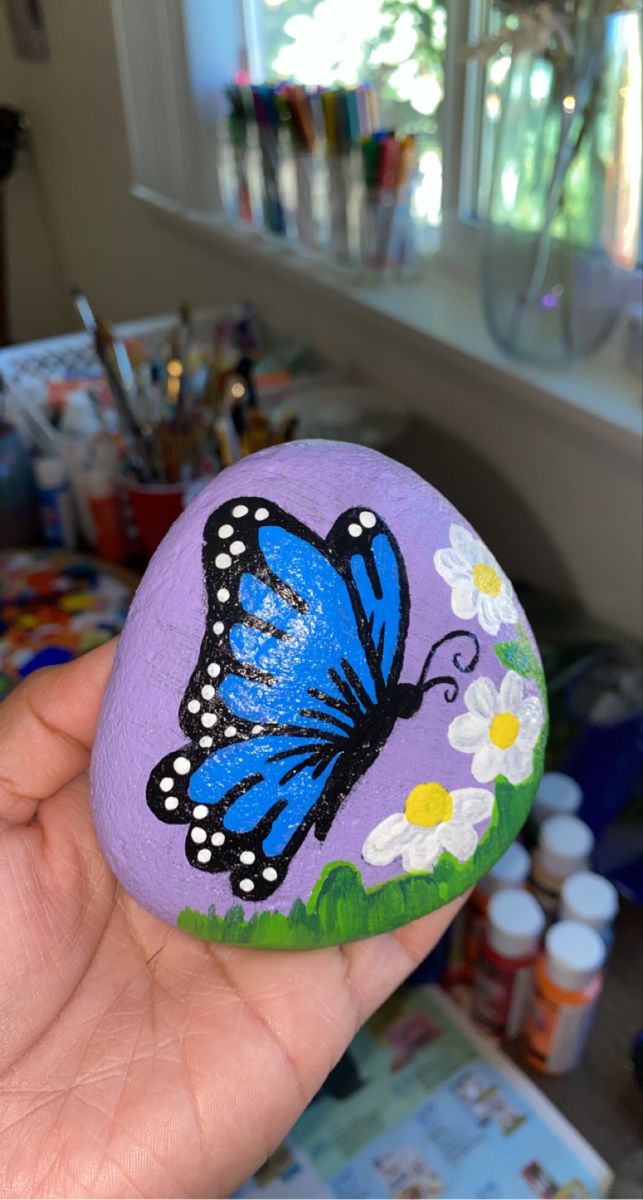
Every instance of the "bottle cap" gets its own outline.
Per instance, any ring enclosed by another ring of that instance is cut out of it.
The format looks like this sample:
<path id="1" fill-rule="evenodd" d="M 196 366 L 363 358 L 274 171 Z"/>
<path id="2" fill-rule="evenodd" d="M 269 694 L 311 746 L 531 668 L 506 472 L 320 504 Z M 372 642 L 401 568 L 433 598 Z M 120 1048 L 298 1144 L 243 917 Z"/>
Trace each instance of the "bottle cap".
<path id="1" fill-rule="evenodd" d="M 553 877 L 562 878 L 582 870 L 586 867 L 594 845 L 594 835 L 586 824 L 575 816 L 554 816 L 546 819 L 541 827 L 538 846 L 538 858 L 542 870 Z"/>
<path id="2" fill-rule="evenodd" d="M 491 869 L 480 881 L 478 887 L 488 897 L 505 888 L 518 888 L 525 884 L 530 871 L 530 856 L 524 846 L 518 842 L 513 842 Z"/>
<path id="3" fill-rule="evenodd" d="M 583 871 L 569 876 L 565 881 L 561 890 L 561 920 L 570 920 L 580 922 L 593 928 L 600 933 L 610 926 L 618 912 L 619 900 L 616 888 L 605 878 L 593 872 Z"/>
<path id="4" fill-rule="evenodd" d="M 579 810 L 583 797 L 582 789 L 579 784 L 569 776 L 561 772 L 546 772 L 542 777 L 532 808 L 532 817 L 539 826 L 549 817 L 556 815 L 564 815 L 573 816 Z"/>
<path id="5" fill-rule="evenodd" d="M 58 488 L 68 484 L 68 477 L 66 469 L 62 459 L 55 457 L 42 457 L 34 460 L 34 471 L 37 483 L 42 489 Z"/>
<path id="6" fill-rule="evenodd" d="M 554 984 L 565 991 L 578 991 L 586 987 L 603 965 L 605 957 L 605 945 L 599 934 L 593 929 L 576 921 L 566 920 L 560 922 L 549 929 L 545 939 L 546 965 L 547 973 Z"/>
<path id="7" fill-rule="evenodd" d="M 487 938 L 492 950 L 503 957 L 517 959 L 525 957 L 536 950 L 545 924 L 544 912 L 532 894 L 524 890 L 515 888 L 506 888 L 492 897 L 487 913 Z"/>

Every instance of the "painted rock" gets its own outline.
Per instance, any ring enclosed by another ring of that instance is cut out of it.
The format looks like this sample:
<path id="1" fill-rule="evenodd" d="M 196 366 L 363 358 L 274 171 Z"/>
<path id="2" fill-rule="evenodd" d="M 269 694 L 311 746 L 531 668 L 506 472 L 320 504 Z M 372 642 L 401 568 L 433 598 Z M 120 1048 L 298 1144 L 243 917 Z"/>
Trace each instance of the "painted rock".
<path id="1" fill-rule="evenodd" d="M 531 632 L 505 573 L 463 517 L 432 487 L 408 469 L 368 449 L 331 442 L 297 442 L 252 456 L 226 471 L 202 491 L 166 536 L 145 574 L 130 611 L 102 709 L 92 764 L 92 810 L 105 856 L 124 888 L 152 913 L 203 938 L 247 945 L 300 948 L 339 943 L 393 928 L 438 908 L 474 883 L 506 849 L 523 824 L 541 774 L 546 732 L 546 700 L 541 665 Z"/>

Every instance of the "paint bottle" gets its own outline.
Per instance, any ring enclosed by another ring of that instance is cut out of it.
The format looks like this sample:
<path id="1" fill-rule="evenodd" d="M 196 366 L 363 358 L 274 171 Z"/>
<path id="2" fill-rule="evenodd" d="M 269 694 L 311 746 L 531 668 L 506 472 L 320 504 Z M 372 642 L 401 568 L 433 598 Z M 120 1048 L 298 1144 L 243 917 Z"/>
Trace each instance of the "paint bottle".
<path id="1" fill-rule="evenodd" d="M 561 889 L 561 898 L 559 916 L 561 921 L 570 920 L 592 927 L 603 939 L 608 954 L 613 941 L 613 923 L 618 912 L 619 904 L 618 892 L 612 883 L 601 875 L 588 871 L 582 871 L 567 877 Z"/>
<path id="2" fill-rule="evenodd" d="M 487 874 L 480 879 L 462 913 L 462 926 L 460 952 L 461 961 L 473 971 L 481 950 L 488 908 L 491 898 L 499 892 L 508 888 L 521 888 L 526 886 L 530 870 L 530 857 L 525 848 L 518 842 L 513 842 Z"/>
<path id="3" fill-rule="evenodd" d="M 587 868 L 594 844 L 594 836 L 588 826 L 577 817 L 561 815 L 547 818 L 540 829 L 538 845 L 533 854 L 530 888 L 550 920 L 555 919 L 558 910 L 562 885 L 567 877 Z"/>
<path id="4" fill-rule="evenodd" d="M 534 990 L 527 1017 L 524 1056 L 530 1066 L 548 1075 L 559 1075 L 574 1069 L 581 1059 L 602 984 L 602 968 L 605 957 L 605 944 L 595 929 L 575 921 L 563 921 L 550 928 L 545 938 L 545 950 L 535 967 Z"/>
<path id="5" fill-rule="evenodd" d="M 583 798 L 583 793 L 581 787 L 573 778 L 561 772 L 554 771 L 543 774 L 531 811 L 531 817 L 538 827 L 542 826 L 543 822 L 551 816 L 575 816 L 580 808 Z"/>
<path id="6" fill-rule="evenodd" d="M 34 471 L 37 487 L 43 536 L 47 545 L 60 548 L 73 549 L 77 541 L 77 527 L 70 481 L 62 460 L 55 457 L 42 457 L 34 461 Z"/>
<path id="7" fill-rule="evenodd" d="M 524 890 L 510 888 L 497 893 L 489 902 L 484 940 L 475 975 L 472 1013 L 474 1021 L 488 1034 L 494 1037 L 516 1038 L 523 1030 L 527 1008 L 532 991 L 533 971 L 540 947 L 540 941 L 545 923 L 544 913 L 532 895 Z"/>
<path id="8" fill-rule="evenodd" d="M 94 527 L 94 543 L 97 554 L 105 560 L 116 563 L 123 563 L 128 555 L 128 546 L 125 534 L 121 506 L 111 473 L 107 470 L 97 466 L 87 473 L 86 482 L 90 508 Z"/>

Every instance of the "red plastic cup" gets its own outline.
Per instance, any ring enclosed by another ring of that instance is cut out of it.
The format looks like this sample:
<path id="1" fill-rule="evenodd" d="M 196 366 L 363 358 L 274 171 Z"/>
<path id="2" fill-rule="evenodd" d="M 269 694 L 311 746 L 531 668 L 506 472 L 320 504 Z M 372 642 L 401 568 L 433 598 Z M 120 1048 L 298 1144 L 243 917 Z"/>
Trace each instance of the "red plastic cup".
<path id="1" fill-rule="evenodd" d="M 148 555 L 152 555 L 172 525 L 208 480 L 202 479 L 170 484 L 141 483 L 126 476 L 123 479 L 123 488 L 144 548 Z"/>

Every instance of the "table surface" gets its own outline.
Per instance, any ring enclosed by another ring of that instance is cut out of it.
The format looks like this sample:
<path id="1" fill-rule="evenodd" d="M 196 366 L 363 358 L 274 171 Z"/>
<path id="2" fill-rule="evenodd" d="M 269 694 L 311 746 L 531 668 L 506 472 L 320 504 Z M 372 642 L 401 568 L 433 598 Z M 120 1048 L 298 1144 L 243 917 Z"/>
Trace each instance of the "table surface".
<path id="1" fill-rule="evenodd" d="M 640 1149 L 643 1129 L 643 1097 L 634 1079 L 630 1055 L 633 1039 L 643 1024 L 643 914 L 640 908 L 625 901 L 617 922 L 614 946 L 605 973 L 604 985 L 582 1063 L 572 1074 L 551 1079 L 524 1066 L 518 1048 L 507 1052 L 617 1173 L 628 1158 Z"/>

